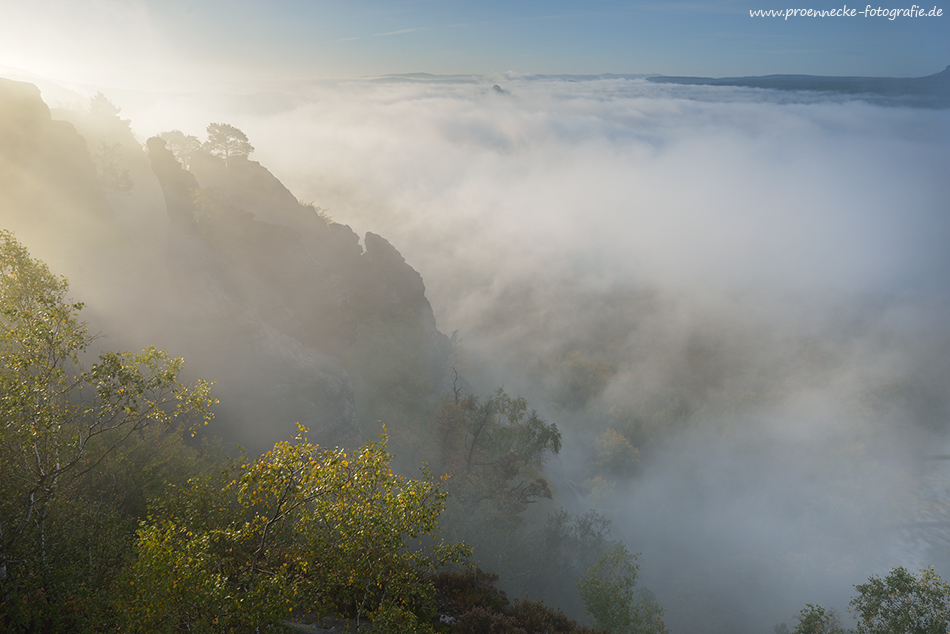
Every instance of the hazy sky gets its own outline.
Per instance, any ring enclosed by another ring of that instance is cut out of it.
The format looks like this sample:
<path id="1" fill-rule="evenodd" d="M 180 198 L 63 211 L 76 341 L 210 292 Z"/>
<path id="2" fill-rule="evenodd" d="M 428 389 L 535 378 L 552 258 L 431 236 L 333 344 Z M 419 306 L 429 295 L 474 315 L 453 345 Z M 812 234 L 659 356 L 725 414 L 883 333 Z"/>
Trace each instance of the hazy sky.
<path id="1" fill-rule="evenodd" d="M 920 76 L 939 72 L 950 62 L 950 16 L 913 18 L 868 16 L 811 18 L 752 18 L 750 9 L 786 9 L 790 4 L 765 0 L 718 0 L 707 2 L 520 0 L 466 2 L 422 0 L 267 0 L 35 0 L 0 0 L 0 67 L 17 68 L 56 79 L 116 88 L 188 88 L 211 83 L 270 78 L 345 77 L 412 72 L 449 73 L 648 73 L 719 76 L 789 73 L 836 75 Z M 846 5 L 828 0 L 806 0 L 792 4 L 801 9 L 839 9 Z M 875 0 L 874 9 L 912 9 L 910 0 Z M 950 10 L 945 1 L 924 7 Z M 864 10 L 867 4 L 860 2 L 848 7 Z"/>

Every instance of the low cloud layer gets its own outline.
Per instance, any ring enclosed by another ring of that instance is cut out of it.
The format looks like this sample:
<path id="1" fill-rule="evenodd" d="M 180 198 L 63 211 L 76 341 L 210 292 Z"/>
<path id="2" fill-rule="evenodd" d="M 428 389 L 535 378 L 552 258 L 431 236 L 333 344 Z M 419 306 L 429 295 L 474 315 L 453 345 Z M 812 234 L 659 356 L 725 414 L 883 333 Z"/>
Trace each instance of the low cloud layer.
<path id="1" fill-rule="evenodd" d="M 894 289 L 938 280 L 949 263 L 940 247 L 948 233 L 943 211 L 949 188 L 939 176 L 947 170 L 950 123 L 946 112 L 882 108 L 858 102 L 785 103 L 755 100 L 756 92 L 709 88 L 657 88 L 645 82 L 617 80 L 570 82 L 554 80 L 514 80 L 503 83 L 510 94 L 495 94 L 486 84 L 360 83 L 313 89 L 307 103 L 279 116 L 249 120 L 251 138 L 275 138 L 276 143 L 260 143 L 258 157 L 303 197 L 312 198 L 345 221 L 376 226 L 403 243 L 430 283 L 442 266 L 442 253 L 451 247 L 456 261 L 482 271 L 487 259 L 504 261 L 507 269 L 522 270 L 522 261 L 546 269 L 554 262 L 567 271 L 591 271 L 598 277 L 626 281 L 633 278 L 666 286 L 732 288 L 752 286 L 837 291 Z"/>
<path id="2" fill-rule="evenodd" d="M 947 452 L 948 327 L 950 112 L 887 107 L 827 96 L 729 88 L 657 85 L 638 80 L 500 76 L 445 81 L 388 79 L 265 86 L 251 94 L 111 95 L 143 137 L 173 128 L 201 136 L 208 121 L 227 121 L 246 132 L 260 160 L 303 201 L 313 201 L 337 221 L 385 236 L 423 276 L 442 331 L 459 330 L 466 351 L 461 370 L 479 392 L 504 384 L 564 428 L 572 443 L 557 464 L 562 482 L 582 480 L 594 437 L 608 427 L 622 428 L 642 450 L 637 475 L 615 483 L 604 503 L 631 549 L 642 552 L 642 576 L 666 608 L 673 631 L 769 631 L 809 601 L 844 610 L 852 585 L 893 565 L 950 564 L 941 530 L 920 528 L 924 510 L 946 504 L 940 470 L 926 457 Z"/>

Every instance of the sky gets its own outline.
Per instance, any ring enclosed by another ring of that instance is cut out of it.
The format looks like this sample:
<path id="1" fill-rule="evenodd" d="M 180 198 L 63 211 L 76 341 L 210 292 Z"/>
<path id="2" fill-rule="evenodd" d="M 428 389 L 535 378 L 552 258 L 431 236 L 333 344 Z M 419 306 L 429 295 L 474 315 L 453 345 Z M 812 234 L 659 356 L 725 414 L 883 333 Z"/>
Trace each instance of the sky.
<path id="1" fill-rule="evenodd" d="M 0 65 L 55 79 L 120 88 L 184 89 L 231 82 L 368 76 L 397 73 L 474 74 L 509 72 L 528 74 L 657 74 L 723 77 L 786 73 L 880 76 L 922 76 L 941 71 L 950 61 L 950 16 L 896 17 L 857 15 L 850 17 L 750 17 L 752 10 L 815 9 L 910 9 L 918 6 L 902 0 L 860 6 L 824 0 L 785 3 L 766 0 L 719 0 L 704 2 L 523 0 L 475 2 L 416 0 L 305 1 L 301 0 L 186 1 L 182 0 L 1 0 Z M 923 8 L 949 10 L 943 1 Z"/>

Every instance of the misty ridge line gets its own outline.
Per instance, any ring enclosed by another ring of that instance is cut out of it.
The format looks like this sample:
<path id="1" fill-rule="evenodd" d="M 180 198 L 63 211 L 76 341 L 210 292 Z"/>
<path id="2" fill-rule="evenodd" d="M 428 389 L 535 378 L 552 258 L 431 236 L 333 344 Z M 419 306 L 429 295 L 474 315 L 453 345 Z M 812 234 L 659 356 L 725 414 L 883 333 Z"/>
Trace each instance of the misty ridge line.
<path id="1" fill-rule="evenodd" d="M 773 75 L 757 77 L 707 78 L 695 77 L 648 77 L 647 81 L 665 83 L 729 86 L 741 86 L 786 91 L 815 91 L 866 96 L 879 99 L 883 104 L 904 105 L 941 109 L 950 107 L 950 65 L 941 72 L 923 77 L 913 78 L 857 77 L 798 75 Z M 787 10 L 773 11 L 776 17 L 783 15 L 787 20 Z"/>

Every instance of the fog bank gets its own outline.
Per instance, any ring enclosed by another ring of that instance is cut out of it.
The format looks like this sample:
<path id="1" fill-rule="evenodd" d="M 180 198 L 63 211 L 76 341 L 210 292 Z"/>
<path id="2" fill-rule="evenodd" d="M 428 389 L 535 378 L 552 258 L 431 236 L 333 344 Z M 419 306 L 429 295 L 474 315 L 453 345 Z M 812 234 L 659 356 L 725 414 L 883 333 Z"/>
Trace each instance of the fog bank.
<path id="1" fill-rule="evenodd" d="M 659 85 L 628 79 L 575 80 L 501 75 L 450 80 L 390 78 L 269 86 L 243 94 L 110 94 L 143 138 L 171 128 L 202 137 L 208 121 L 227 121 L 243 130 L 257 149 L 251 157 L 269 168 L 296 196 L 325 209 L 334 220 L 386 236 L 422 276 L 441 331 L 459 331 L 465 350 L 457 369 L 483 394 L 499 384 L 524 397 L 566 432 L 565 450 L 554 469 L 562 490 L 570 483 L 589 493 L 587 503 L 610 513 L 631 551 L 642 551 L 642 579 L 655 591 L 673 632 L 769 632 L 809 601 L 844 611 L 853 585 L 894 565 L 932 565 L 950 575 L 944 529 L 917 522 L 945 507 L 947 486 L 932 455 L 950 453 L 946 440 L 950 339 L 948 326 L 950 111 L 882 107 L 854 99 L 737 88 Z M 607 428 L 619 430 L 641 450 L 637 469 L 602 485 L 587 480 L 597 437 Z"/>

